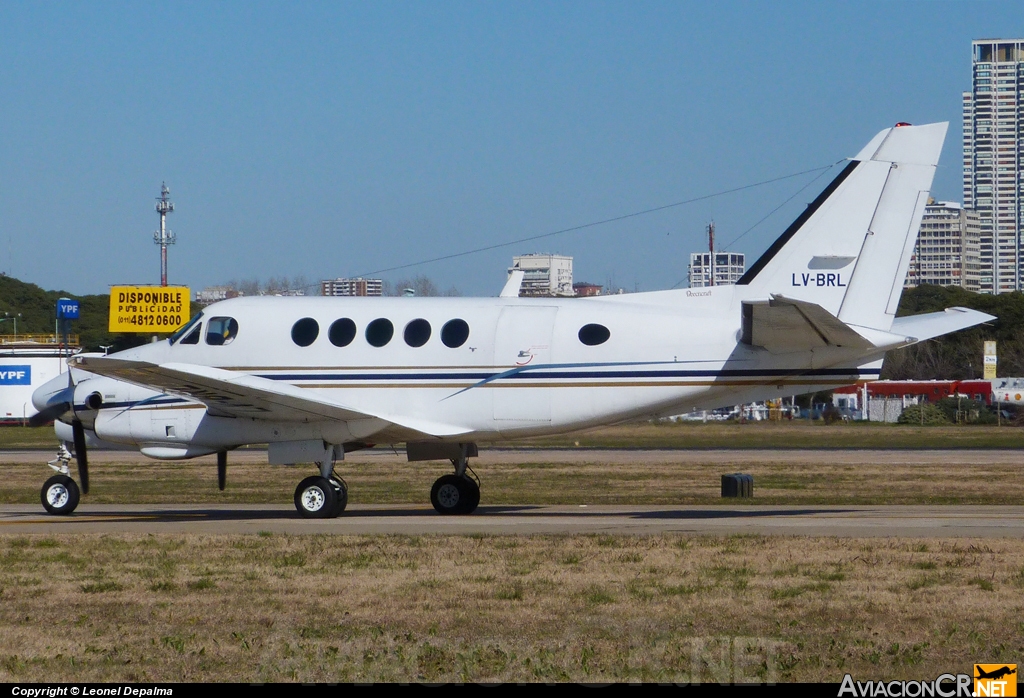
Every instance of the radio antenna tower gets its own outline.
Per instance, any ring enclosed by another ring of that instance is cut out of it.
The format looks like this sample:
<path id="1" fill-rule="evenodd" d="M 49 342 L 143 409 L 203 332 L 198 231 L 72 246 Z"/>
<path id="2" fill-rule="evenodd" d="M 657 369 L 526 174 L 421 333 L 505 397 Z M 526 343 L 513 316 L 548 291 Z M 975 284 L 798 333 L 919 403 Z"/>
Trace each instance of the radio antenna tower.
<path id="1" fill-rule="evenodd" d="M 710 279 L 709 286 L 715 286 L 715 250 L 714 239 L 715 225 L 712 220 L 707 226 L 707 230 L 709 241 L 710 263 Z"/>
<path id="2" fill-rule="evenodd" d="M 161 195 L 157 200 L 156 209 L 160 218 L 160 229 L 154 235 L 154 242 L 160 246 L 161 254 L 161 286 L 165 287 L 168 285 L 167 278 L 167 246 L 175 243 L 176 239 L 174 233 L 166 229 L 166 220 L 167 214 L 174 211 L 174 205 L 168 198 L 170 192 L 164 181 L 161 187 Z"/>

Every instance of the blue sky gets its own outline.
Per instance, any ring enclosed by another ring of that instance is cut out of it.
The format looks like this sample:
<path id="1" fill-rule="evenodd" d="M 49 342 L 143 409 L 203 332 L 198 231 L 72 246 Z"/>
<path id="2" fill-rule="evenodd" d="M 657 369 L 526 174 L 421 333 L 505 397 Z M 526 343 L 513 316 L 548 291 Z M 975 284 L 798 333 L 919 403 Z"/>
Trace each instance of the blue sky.
<path id="1" fill-rule="evenodd" d="M 304 275 L 309 280 L 354 275 L 608 218 L 828 164 L 855 153 L 878 131 L 898 121 L 952 123 L 933 192 L 939 198 L 961 200 L 960 92 L 969 88 L 971 39 L 1024 36 L 1024 10 L 1011 2 L 799 3 L 518 2 L 372 3 L 51 3 L 7 2 L 0 12 L 0 269 L 28 281 L 77 293 L 105 292 L 110 284 L 159 282 L 154 199 L 166 179 L 177 209 L 168 220 L 179 241 L 170 253 L 170 281 L 198 288 L 235 279 Z M 470 295 L 495 295 L 514 253 L 557 252 L 575 256 L 576 279 L 647 290 L 671 287 L 685 277 L 688 254 L 705 247 L 704 226 L 713 217 L 721 244 L 727 244 L 814 178 L 812 173 L 764 187 L 527 244 L 384 274 L 391 281 L 421 273 Z M 754 260 L 828 180 L 827 174 L 731 247 Z"/>

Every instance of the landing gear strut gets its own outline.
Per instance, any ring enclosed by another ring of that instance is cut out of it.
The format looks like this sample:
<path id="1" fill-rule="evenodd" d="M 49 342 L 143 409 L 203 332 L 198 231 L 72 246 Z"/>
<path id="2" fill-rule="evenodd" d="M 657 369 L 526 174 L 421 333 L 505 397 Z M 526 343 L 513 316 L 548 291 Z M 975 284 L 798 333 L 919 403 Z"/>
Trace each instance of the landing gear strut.
<path id="1" fill-rule="evenodd" d="M 294 496 L 294 503 L 300 515 L 305 518 L 335 518 L 343 512 L 347 504 L 347 485 L 333 474 L 333 462 L 329 462 L 319 464 L 321 475 L 304 478 L 296 488 Z"/>
<path id="2" fill-rule="evenodd" d="M 464 444 L 459 457 L 451 460 L 456 473 L 443 476 L 437 479 L 433 485 L 430 496 L 432 505 L 438 513 L 448 515 L 460 515 L 473 513 L 479 505 L 480 497 L 480 489 L 478 480 L 473 476 L 467 475 L 467 453 L 469 444 Z"/>

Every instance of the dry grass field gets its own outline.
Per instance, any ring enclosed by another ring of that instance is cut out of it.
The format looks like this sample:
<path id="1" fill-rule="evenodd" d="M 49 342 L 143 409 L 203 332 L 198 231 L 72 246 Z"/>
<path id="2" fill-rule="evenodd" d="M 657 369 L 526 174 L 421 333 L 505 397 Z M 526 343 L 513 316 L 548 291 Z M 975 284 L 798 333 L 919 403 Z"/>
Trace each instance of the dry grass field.
<path id="1" fill-rule="evenodd" d="M 967 672 L 975 661 L 1018 662 L 1024 653 L 1024 541 L 1010 539 L 960 540 L 863 539 L 773 536 L 427 536 L 125 535 L 0 536 L 0 681 L 660 681 L 839 681 L 847 671 L 859 679 L 930 679 L 942 672 Z M 1020 504 L 1024 499 L 1017 429 L 715 424 L 617 427 L 569 438 L 538 440 L 527 451 L 484 450 L 472 466 L 483 480 L 483 503 L 718 504 L 721 473 L 743 471 L 755 476 L 755 498 L 728 504 Z M 290 504 L 294 486 L 311 468 L 269 467 L 260 451 L 232 453 L 226 493 L 217 491 L 213 459 L 166 464 L 126 453 L 95 453 L 89 502 Z M 341 467 L 354 503 L 426 503 L 430 483 L 447 468 L 440 463 L 408 464 L 402 454 L 376 449 L 351 455 Z M 0 503 L 37 502 L 50 453 L 41 451 L 0 456 Z M 660 450 L 616 451 L 632 444 Z M 32 442 L 40 433 L 27 431 L 17 438 Z"/>
<path id="2" fill-rule="evenodd" d="M 838 681 L 846 671 L 861 679 L 933 678 L 941 672 L 968 672 L 975 661 L 1017 662 L 1024 651 L 1024 540 L 955 541 L 869 540 L 796 537 L 571 536 L 553 537 L 145 536 L 0 537 L 0 681 L 634 681 Z"/>

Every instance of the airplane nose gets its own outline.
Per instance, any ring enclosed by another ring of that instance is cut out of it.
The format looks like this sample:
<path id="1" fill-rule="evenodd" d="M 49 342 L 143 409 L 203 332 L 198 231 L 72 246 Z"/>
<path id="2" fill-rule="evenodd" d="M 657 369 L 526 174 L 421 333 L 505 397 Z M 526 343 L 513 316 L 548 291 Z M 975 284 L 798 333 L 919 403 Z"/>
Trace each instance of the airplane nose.
<path id="1" fill-rule="evenodd" d="M 31 400 L 33 405 L 37 411 L 41 412 L 50 406 L 66 402 L 70 403 L 73 399 L 73 391 L 69 391 L 69 383 L 67 374 L 61 374 L 42 385 L 33 392 Z"/>

